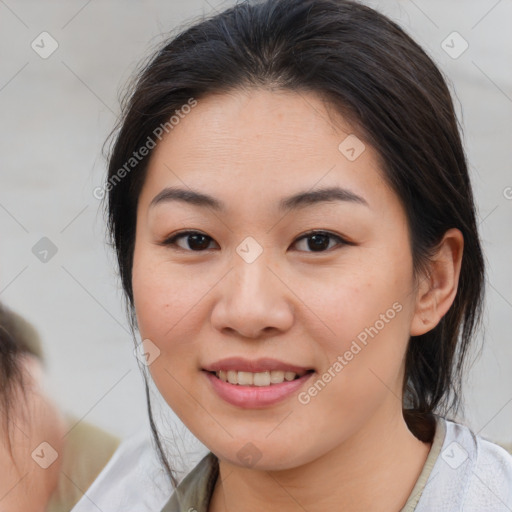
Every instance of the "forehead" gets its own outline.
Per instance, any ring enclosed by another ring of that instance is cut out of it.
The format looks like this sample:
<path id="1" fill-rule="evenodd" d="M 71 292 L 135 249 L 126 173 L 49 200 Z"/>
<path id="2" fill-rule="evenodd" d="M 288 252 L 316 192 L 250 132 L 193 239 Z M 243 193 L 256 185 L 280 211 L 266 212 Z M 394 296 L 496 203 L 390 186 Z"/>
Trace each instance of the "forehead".
<path id="1" fill-rule="evenodd" d="M 333 124 L 332 114 L 321 99 L 315 93 L 260 89 L 249 89 L 210 95 L 197 101 L 197 105 L 179 121 L 165 137 L 155 152 L 172 151 L 194 148 L 194 152 L 187 154 L 189 160 L 212 157 L 211 150 L 215 148 L 222 149 L 230 149 L 229 155 L 231 159 L 256 153 L 255 163 L 275 158 L 300 160 L 304 153 L 314 153 L 316 148 L 321 146 L 324 150 L 330 147 L 326 158 L 337 156 L 339 140 L 352 132 L 351 127 L 339 116 L 334 116 L 337 122 Z M 298 153 L 289 154 L 285 151 L 291 147 L 299 147 L 303 149 Z M 222 153 L 214 156 L 221 158 L 227 156 Z"/>
<path id="2" fill-rule="evenodd" d="M 197 105 L 177 123 L 154 149 L 149 164 L 143 192 L 149 201 L 166 186 L 178 185 L 204 191 L 214 196 L 257 202 L 267 198 L 283 197 L 285 189 L 288 193 L 318 187 L 340 186 L 368 199 L 373 194 L 377 200 L 387 186 L 383 179 L 375 151 L 355 134 L 353 128 L 338 115 L 333 113 L 317 94 L 309 92 L 273 91 L 261 88 L 211 95 L 197 101 Z"/>

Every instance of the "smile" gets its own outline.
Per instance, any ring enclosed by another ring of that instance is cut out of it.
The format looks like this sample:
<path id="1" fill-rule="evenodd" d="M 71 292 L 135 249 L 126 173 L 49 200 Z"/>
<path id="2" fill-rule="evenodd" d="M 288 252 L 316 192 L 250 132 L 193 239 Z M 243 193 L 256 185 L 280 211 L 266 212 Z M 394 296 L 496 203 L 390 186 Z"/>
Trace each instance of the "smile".
<path id="1" fill-rule="evenodd" d="M 289 382 L 297 379 L 303 376 L 306 372 L 297 373 L 290 371 L 275 370 L 260 372 L 254 372 L 230 370 L 221 370 L 214 373 L 221 381 L 236 385 L 247 386 L 256 386 L 261 387 L 280 384 L 286 381 Z"/>
<path id="2" fill-rule="evenodd" d="M 230 404 L 243 409 L 260 409 L 269 407 L 284 401 L 293 396 L 309 381 L 316 372 L 312 369 L 289 364 L 272 359 L 260 359 L 255 361 L 239 358 L 229 358 L 217 362 L 202 369 L 201 373 L 207 378 L 210 388 L 217 397 Z"/>

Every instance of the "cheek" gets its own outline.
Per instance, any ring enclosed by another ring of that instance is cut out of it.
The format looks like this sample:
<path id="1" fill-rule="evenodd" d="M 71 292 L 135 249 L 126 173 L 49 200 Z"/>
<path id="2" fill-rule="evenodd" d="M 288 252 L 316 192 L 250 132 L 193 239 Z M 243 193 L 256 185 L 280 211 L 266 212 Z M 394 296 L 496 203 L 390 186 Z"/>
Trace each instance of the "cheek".
<path id="1" fill-rule="evenodd" d="M 196 305 L 204 291 L 197 289 L 197 284 L 191 282 L 190 276 L 183 272 L 173 272 L 166 263 L 154 261 L 151 254 L 141 251 L 134 253 L 134 263 L 132 275 L 132 283 L 136 317 L 141 340 L 150 340 L 157 348 L 157 355 L 148 367 L 152 379 L 169 406 L 178 414 L 185 417 L 190 413 L 190 393 L 194 393 L 196 364 L 198 349 L 196 341 L 199 337 L 195 331 L 199 326 Z"/>
<path id="2" fill-rule="evenodd" d="M 338 278 L 333 279 L 324 293 L 327 300 L 321 311 L 322 318 L 334 333 L 322 337 L 322 350 L 324 354 L 325 365 L 321 371 L 331 373 L 324 378 L 333 382 L 325 398 L 332 393 L 345 401 L 349 407 L 357 407 L 389 388 L 398 389 L 401 384 L 400 378 L 403 360 L 408 341 L 413 308 L 413 296 L 411 292 L 411 282 L 412 269 L 408 262 L 391 255 L 388 260 L 394 264 L 386 263 L 385 255 L 381 253 L 380 258 L 369 258 L 365 263 L 358 266 L 360 270 L 349 273 L 340 273 Z M 332 373 L 337 377 L 332 379 Z"/>
<path id="3" fill-rule="evenodd" d="M 186 269 L 172 264 L 153 250 L 142 247 L 136 247 L 132 273 L 132 283 L 135 309 L 139 330 L 142 337 L 151 339 L 165 350 L 166 339 L 176 339 L 176 334 L 183 330 L 183 324 L 189 328 L 195 313 L 195 305 L 208 288 L 208 282 L 192 277 L 195 270 L 190 268 Z"/>
<path id="4" fill-rule="evenodd" d="M 358 340 L 363 344 L 369 339 L 377 335 L 387 337 L 388 333 L 393 337 L 399 332 L 403 332 L 403 325 L 408 323 L 408 314 L 403 313 L 409 309 L 411 297 L 407 276 L 388 271 L 378 267 L 369 265 L 364 271 L 359 271 L 333 278 L 327 288 L 322 289 L 322 294 L 325 298 L 323 306 L 319 310 L 334 334 L 329 348 L 348 349 L 352 340 Z"/>
<path id="5" fill-rule="evenodd" d="M 155 384 L 169 405 L 179 414 L 184 414 L 191 407 L 190 394 L 197 396 L 199 361 L 198 357 L 201 353 L 201 341 L 205 336 L 200 333 L 207 327 L 204 304 L 215 281 L 211 271 L 207 274 L 197 267 L 174 264 L 150 247 L 137 249 L 134 254 L 134 262 L 132 274 L 132 282 L 135 310 L 141 340 L 149 339 L 158 349 L 158 355 L 148 368 Z"/>

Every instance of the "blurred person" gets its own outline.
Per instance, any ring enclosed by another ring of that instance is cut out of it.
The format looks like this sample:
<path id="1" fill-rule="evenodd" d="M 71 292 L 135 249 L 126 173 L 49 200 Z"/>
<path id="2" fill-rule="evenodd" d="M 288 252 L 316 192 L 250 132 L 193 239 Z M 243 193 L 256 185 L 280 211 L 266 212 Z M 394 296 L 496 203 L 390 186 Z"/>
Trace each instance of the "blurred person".
<path id="1" fill-rule="evenodd" d="M 79 499 L 110 458 L 120 442 L 117 438 L 85 422 L 79 422 L 71 415 L 63 413 L 45 391 L 42 347 L 39 336 L 33 325 L 17 313 L 0 304 L 0 404 L 1 408 L 0 445 L 0 512 L 68 512 Z"/>

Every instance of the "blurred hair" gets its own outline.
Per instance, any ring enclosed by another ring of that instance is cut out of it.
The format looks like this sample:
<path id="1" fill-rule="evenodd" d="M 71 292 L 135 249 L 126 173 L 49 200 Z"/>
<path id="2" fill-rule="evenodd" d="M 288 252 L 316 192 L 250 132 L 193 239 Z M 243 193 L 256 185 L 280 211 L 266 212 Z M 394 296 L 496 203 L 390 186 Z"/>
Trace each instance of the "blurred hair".
<path id="1" fill-rule="evenodd" d="M 10 413 L 16 406 L 15 399 L 25 399 L 25 382 L 20 358 L 24 355 L 29 354 L 42 360 L 41 344 L 39 336 L 33 325 L 21 316 L 0 303 L 0 402 L 1 426 L 0 430 L 3 434 L 10 450 L 10 433 L 12 427 L 10 423 Z"/>

